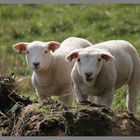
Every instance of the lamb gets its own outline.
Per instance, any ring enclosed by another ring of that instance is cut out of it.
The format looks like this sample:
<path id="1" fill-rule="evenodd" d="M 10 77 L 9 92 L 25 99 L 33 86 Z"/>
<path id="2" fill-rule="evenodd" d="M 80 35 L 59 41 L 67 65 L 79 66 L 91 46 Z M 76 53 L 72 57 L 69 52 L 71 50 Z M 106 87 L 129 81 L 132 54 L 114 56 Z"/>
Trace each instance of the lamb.
<path id="1" fill-rule="evenodd" d="M 18 52 L 25 52 L 26 54 L 26 60 L 28 65 L 33 71 L 31 80 L 34 87 L 36 91 L 36 93 L 40 98 L 42 100 L 52 96 L 58 96 L 60 101 L 63 102 L 63 103 L 65 107 L 70 107 L 72 103 L 72 97 L 73 99 L 72 90 L 72 83 L 70 75 L 72 68 L 74 64 L 70 64 L 65 61 L 65 57 L 68 53 L 77 48 L 83 48 L 92 45 L 90 42 L 84 39 L 75 37 L 71 37 L 66 39 L 61 43 L 53 41 L 47 42 L 38 41 L 34 41 L 30 43 L 25 42 L 21 42 L 14 45 L 13 44 L 13 49 Z"/>
<path id="2" fill-rule="evenodd" d="M 76 96 L 77 102 L 85 101 L 91 96 L 95 97 L 95 103 L 109 107 L 111 107 L 112 102 L 114 97 L 114 91 L 119 88 L 126 84 L 128 85 L 129 92 L 126 99 L 127 101 L 127 107 L 129 112 L 135 115 L 136 115 L 137 102 L 138 94 L 140 90 L 140 60 L 138 54 L 135 49 L 129 42 L 122 40 L 111 40 L 105 42 L 99 43 L 86 48 L 83 48 L 72 51 L 71 53 L 66 56 L 66 60 L 71 62 L 71 61 L 75 59 L 78 61 L 76 61 L 71 73 L 72 80 L 74 84 L 74 91 L 76 92 Z"/>

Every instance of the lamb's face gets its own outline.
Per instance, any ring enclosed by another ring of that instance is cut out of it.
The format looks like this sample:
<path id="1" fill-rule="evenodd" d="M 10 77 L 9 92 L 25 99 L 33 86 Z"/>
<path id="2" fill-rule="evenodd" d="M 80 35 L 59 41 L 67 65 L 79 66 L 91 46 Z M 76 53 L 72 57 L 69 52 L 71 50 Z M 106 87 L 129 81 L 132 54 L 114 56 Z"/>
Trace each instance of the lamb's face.
<path id="1" fill-rule="evenodd" d="M 49 52 L 47 46 L 44 42 L 44 45 L 43 43 L 33 42 L 34 43 L 30 43 L 27 47 L 26 54 L 26 59 L 27 63 L 31 69 L 35 70 L 36 71 L 48 68 L 50 64 L 51 60 L 51 55 L 50 50 Z"/>
<path id="2" fill-rule="evenodd" d="M 92 81 L 94 81 L 99 73 L 100 73 L 102 66 L 102 65 L 104 61 L 108 61 L 114 59 L 114 58 L 111 54 L 107 52 L 102 50 L 102 49 L 78 49 L 74 51 L 69 54 L 66 58 L 67 60 L 72 61 L 74 59 L 76 59 L 76 63 L 77 69 L 79 73 L 83 79 L 86 83 L 92 83 Z"/>
<path id="3" fill-rule="evenodd" d="M 32 70 L 37 71 L 44 70 L 48 69 L 51 63 L 53 53 L 50 51 L 53 51 L 59 47 L 61 45 L 57 42 L 53 42 L 55 41 L 48 42 L 34 41 L 35 42 L 28 43 L 24 43 L 22 42 L 15 45 L 13 47 L 16 51 L 21 52 L 19 51 L 24 51 L 26 54 L 26 60 L 28 65 Z"/>
<path id="4" fill-rule="evenodd" d="M 89 83 L 90 82 L 91 82 L 96 78 L 99 73 L 101 69 L 103 60 L 101 59 L 101 55 L 95 52 L 79 52 L 79 54 L 76 62 L 77 64 L 77 68 L 79 73 L 82 77 L 84 81 Z"/>

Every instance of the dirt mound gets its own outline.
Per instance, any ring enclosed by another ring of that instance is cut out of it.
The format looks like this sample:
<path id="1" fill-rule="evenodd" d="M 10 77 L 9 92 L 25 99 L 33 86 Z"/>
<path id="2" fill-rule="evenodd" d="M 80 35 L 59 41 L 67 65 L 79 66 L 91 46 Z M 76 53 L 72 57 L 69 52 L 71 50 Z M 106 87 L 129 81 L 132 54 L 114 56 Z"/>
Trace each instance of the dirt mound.
<path id="1" fill-rule="evenodd" d="M 29 100 L 29 98 L 22 96 L 19 94 L 18 95 L 18 90 L 16 86 L 14 85 L 16 85 L 15 78 L 15 74 L 13 73 L 9 76 L 1 76 L 0 79 L 0 111 L 3 113 L 5 113 L 10 110 L 13 105 L 19 102 L 23 104 L 23 105 L 27 105 L 32 103 L 33 102 Z"/>
<path id="2" fill-rule="evenodd" d="M 68 120 L 69 127 L 69 131 L 68 135 L 79 136 L 133 136 L 131 135 L 135 136 L 140 135 L 140 121 L 136 119 L 133 115 L 125 111 L 115 112 L 110 109 L 103 106 L 99 106 L 95 104 L 87 103 L 85 105 L 85 103 L 81 105 L 80 104 L 77 111 L 76 112 L 75 117 L 71 118 L 71 119 L 70 123 Z"/>
<path id="3" fill-rule="evenodd" d="M 5 136 L 140 136 L 140 120 L 137 119 L 131 114 L 126 111 L 121 111 L 115 112 L 108 108 L 87 102 L 84 102 L 78 105 L 75 108 L 69 109 L 69 111 L 64 110 L 62 106 L 59 102 L 49 99 L 41 103 L 34 103 L 26 97 L 17 95 L 18 90 L 15 90 L 14 79 L 15 75 L 10 75 L 9 77 L 5 77 L 1 78 L 0 87 L 0 101 L 1 99 L 0 105 L 1 109 L 0 126 L 0 135 Z M 10 94 L 10 99 L 9 97 Z"/>

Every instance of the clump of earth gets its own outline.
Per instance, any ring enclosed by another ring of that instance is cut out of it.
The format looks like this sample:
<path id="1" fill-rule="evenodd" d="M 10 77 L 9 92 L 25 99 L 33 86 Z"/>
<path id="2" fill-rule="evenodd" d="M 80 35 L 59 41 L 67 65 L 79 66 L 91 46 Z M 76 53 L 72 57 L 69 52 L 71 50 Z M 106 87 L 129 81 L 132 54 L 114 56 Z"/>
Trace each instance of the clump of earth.
<path id="1" fill-rule="evenodd" d="M 114 111 L 111 109 L 104 106 L 93 104 L 89 102 L 84 102 L 79 104 L 74 108 L 70 108 L 67 110 L 64 109 L 60 102 L 56 100 L 49 99 L 45 101 L 41 102 L 34 102 L 29 99 L 29 97 L 21 96 L 17 88 L 15 78 L 15 74 L 10 74 L 12 75 L 0 77 L 0 135 L 3 136 L 140 136 L 140 119 L 136 118 L 131 114 L 126 111 Z"/>

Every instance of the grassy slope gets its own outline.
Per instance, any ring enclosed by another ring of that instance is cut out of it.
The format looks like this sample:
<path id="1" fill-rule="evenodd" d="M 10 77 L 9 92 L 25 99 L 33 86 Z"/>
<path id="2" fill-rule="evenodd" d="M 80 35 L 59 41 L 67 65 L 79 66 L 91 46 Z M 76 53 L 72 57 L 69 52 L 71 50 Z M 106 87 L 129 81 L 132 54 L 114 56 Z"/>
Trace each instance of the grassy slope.
<path id="1" fill-rule="evenodd" d="M 86 38 L 92 42 L 99 42 L 107 40 L 116 39 L 124 39 L 129 41 L 135 46 L 140 54 L 140 5 L 113 5 L 109 4 L 103 5 L 99 4 L 89 5 L 82 4 L 84 5 L 67 5 L 41 4 L 39 5 L 0 5 L 0 65 L 1 67 L 0 72 L 4 74 L 9 74 L 12 70 L 16 72 L 18 76 L 20 75 L 25 76 L 31 73 L 26 64 L 24 58 L 24 54 L 17 55 L 11 48 L 12 45 L 16 43 L 21 41 L 25 41 L 29 42 L 35 40 L 41 40 L 45 41 L 50 40 L 54 40 L 61 41 L 70 36 L 77 36 Z M 123 88 L 116 93 L 123 93 L 121 94 L 115 94 L 116 98 L 113 107 L 116 109 L 125 108 L 124 103 L 124 98 L 126 95 L 126 89 Z M 24 86 L 27 93 L 33 92 L 27 82 Z"/>

